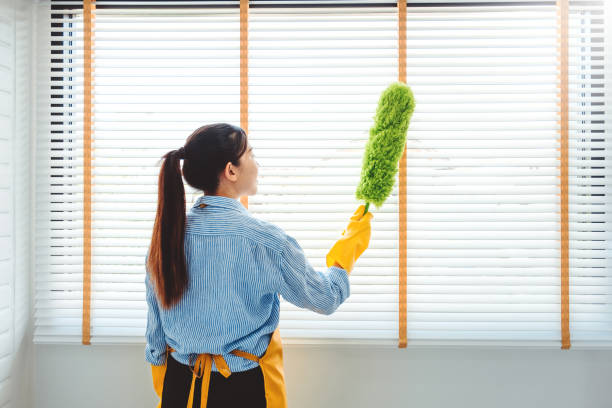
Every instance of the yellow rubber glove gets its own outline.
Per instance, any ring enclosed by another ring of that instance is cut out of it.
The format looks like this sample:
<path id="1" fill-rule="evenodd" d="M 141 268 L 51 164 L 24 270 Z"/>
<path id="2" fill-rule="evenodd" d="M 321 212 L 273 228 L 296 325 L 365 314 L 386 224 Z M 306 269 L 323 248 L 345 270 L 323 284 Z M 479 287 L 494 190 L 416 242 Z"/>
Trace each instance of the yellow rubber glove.
<path id="1" fill-rule="evenodd" d="M 153 387 L 156 393 L 160 399 L 160 401 L 157 406 L 157 408 L 161 408 L 161 400 L 163 389 L 164 379 L 166 371 L 167 365 L 166 363 L 158 366 L 151 364 L 152 377 L 153 381 Z"/>
<path id="2" fill-rule="evenodd" d="M 369 245 L 371 230 L 370 220 L 374 217 L 370 211 L 364 215 L 365 205 L 360 205 L 351 217 L 346 229 L 342 231 L 342 236 L 331 248 L 326 257 L 326 263 L 328 267 L 334 266 L 335 264 L 339 265 L 349 273 L 351 272 L 356 261 Z"/>

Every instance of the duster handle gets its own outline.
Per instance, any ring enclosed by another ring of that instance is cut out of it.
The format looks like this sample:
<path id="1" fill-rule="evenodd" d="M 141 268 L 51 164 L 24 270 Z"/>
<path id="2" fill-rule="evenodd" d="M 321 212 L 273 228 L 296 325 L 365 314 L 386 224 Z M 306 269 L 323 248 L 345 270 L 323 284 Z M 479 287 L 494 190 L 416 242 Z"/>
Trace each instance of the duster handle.
<path id="1" fill-rule="evenodd" d="M 368 210 L 370 203 L 368 202 L 366 202 L 365 210 L 363 214 L 364 216 L 368 211 Z"/>

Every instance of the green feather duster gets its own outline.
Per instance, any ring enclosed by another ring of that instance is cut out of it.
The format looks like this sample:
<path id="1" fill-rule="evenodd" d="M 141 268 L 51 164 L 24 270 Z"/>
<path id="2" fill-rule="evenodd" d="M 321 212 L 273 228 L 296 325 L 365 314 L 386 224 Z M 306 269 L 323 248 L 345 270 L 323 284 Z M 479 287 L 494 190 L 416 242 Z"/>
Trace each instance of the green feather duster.
<path id="1" fill-rule="evenodd" d="M 410 120 L 415 107 L 414 97 L 410 87 L 401 82 L 394 82 L 381 95 L 376 112 L 374 125 L 370 130 L 370 136 L 366 145 L 361 174 L 361 179 L 356 191 L 356 198 L 366 201 L 364 216 L 368 209 L 370 203 L 374 203 L 378 209 L 391 193 L 395 180 L 395 175 L 398 170 L 398 163 L 403 153 L 406 141 L 406 135 Z"/>

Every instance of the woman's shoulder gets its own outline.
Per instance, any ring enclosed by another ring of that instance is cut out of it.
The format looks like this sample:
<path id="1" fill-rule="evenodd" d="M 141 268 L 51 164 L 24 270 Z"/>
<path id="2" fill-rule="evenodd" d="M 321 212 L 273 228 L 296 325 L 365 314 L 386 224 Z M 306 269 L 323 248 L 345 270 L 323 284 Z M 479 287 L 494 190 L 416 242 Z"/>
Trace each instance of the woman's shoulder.
<path id="1" fill-rule="evenodd" d="M 280 226 L 252 215 L 248 215 L 248 227 L 244 230 L 255 240 L 262 244 L 270 246 L 273 250 L 281 251 L 285 243 L 287 235 L 285 231 Z"/>

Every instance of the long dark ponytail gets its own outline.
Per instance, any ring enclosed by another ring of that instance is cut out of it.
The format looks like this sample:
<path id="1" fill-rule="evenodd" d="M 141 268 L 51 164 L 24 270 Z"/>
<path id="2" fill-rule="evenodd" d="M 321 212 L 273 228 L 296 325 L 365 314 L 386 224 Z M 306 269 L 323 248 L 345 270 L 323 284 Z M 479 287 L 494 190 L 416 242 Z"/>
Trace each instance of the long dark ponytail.
<path id="1" fill-rule="evenodd" d="M 198 128 L 188 137 L 184 147 L 169 152 L 164 155 L 158 179 L 158 203 L 147 262 L 147 267 L 149 271 L 162 307 L 169 308 L 179 301 L 188 285 L 188 279 L 184 248 L 184 241 L 186 225 L 186 209 L 185 190 L 181 175 L 180 160 L 184 159 L 182 175 L 190 186 L 207 194 L 215 194 L 219 185 L 219 175 L 225 168 L 228 161 L 239 167 L 239 159 L 248 148 L 247 134 L 239 127 L 224 123 L 217 123 Z"/>

